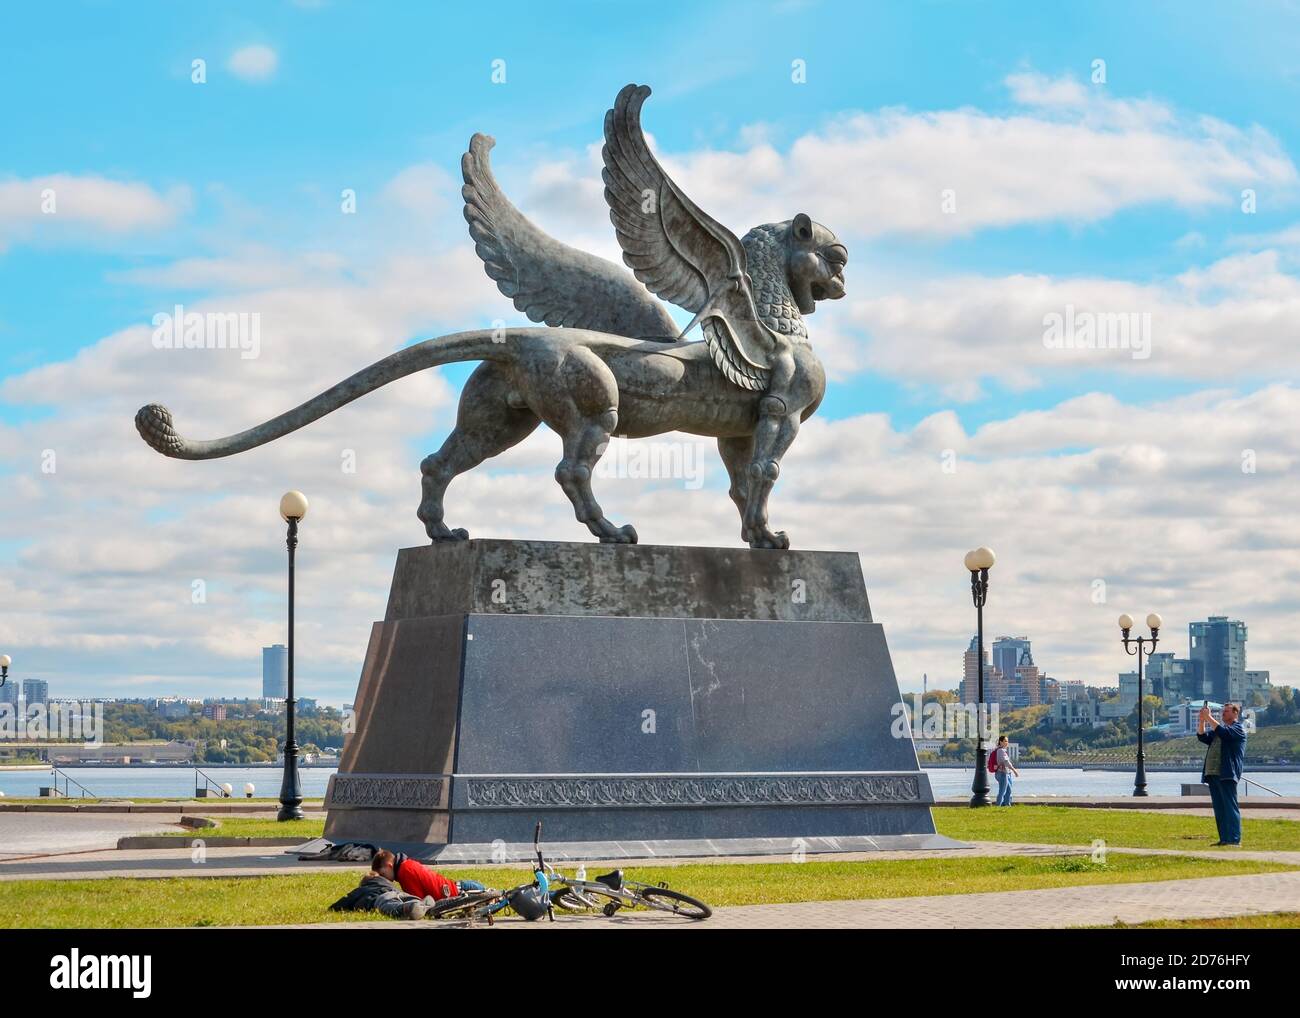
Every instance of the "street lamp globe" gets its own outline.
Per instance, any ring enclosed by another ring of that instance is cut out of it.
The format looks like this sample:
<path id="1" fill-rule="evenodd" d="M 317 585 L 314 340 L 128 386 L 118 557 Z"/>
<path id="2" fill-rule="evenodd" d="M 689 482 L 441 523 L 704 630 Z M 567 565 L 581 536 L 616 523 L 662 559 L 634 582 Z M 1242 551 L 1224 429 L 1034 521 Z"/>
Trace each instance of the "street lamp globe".
<path id="1" fill-rule="evenodd" d="M 1160 614 L 1152 612 L 1147 616 L 1146 621 L 1149 628 L 1154 632 L 1161 630 L 1163 620 Z"/>
<path id="2" fill-rule="evenodd" d="M 233 786 L 228 783 L 223 783 L 221 787 L 225 796 L 226 797 L 230 797 L 233 791 Z"/>
<path id="3" fill-rule="evenodd" d="M 244 791 L 246 797 L 251 798 L 255 792 L 255 787 L 253 783 L 250 782 L 245 784 Z"/>
<path id="4" fill-rule="evenodd" d="M 985 545 L 967 552 L 964 561 L 966 569 L 971 572 L 992 568 L 996 560 L 994 552 Z"/>
<path id="5" fill-rule="evenodd" d="M 1121 629 L 1127 631 L 1132 629 L 1134 624 L 1133 618 L 1126 613 L 1120 616 L 1118 620 L 1118 624 Z"/>
<path id="6" fill-rule="evenodd" d="M 12 664 L 11 658 L 6 654 L 0 656 L 0 668 L 6 669 Z"/>
<path id="7" fill-rule="evenodd" d="M 283 519 L 287 522 L 291 520 L 300 520 L 304 518 L 308 509 L 308 500 L 304 494 L 295 490 L 291 490 L 283 495 L 280 501 L 280 513 Z"/>

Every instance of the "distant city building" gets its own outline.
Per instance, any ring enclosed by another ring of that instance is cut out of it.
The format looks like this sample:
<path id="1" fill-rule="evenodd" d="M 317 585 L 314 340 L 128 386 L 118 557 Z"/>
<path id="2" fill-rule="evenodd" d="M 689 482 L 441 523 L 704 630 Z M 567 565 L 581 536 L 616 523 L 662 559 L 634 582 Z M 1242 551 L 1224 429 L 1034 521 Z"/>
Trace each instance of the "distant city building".
<path id="1" fill-rule="evenodd" d="M 263 668 L 262 697 L 284 699 L 288 697 L 288 655 L 286 646 L 279 644 L 263 648 Z"/>
<path id="2" fill-rule="evenodd" d="M 1178 704 L 1170 710 L 1171 723 L 1170 728 L 1171 734 L 1180 735 L 1195 734 L 1198 726 L 1199 712 L 1205 701 L 1201 700 L 1193 703 L 1185 702 Z M 1221 721 L 1221 713 L 1223 704 L 1211 701 L 1208 704 L 1212 715 L 1217 721 Z"/>
<path id="3" fill-rule="evenodd" d="M 1203 671 L 1201 661 L 1177 658 L 1173 652 L 1159 652 L 1151 655 L 1144 667 L 1145 675 L 1145 691 L 1159 698 L 1168 705 L 1185 698 L 1189 699 L 1203 695 Z"/>
<path id="4" fill-rule="evenodd" d="M 155 709 L 158 715 L 167 720 L 177 720 L 189 718 L 191 714 L 190 701 L 175 699 L 159 699 Z"/>
<path id="5" fill-rule="evenodd" d="M 1012 691 L 1013 705 L 1017 707 L 1038 705 L 1043 702 L 1042 686 L 1044 677 L 1033 660 L 1026 640 L 1026 644 L 1014 672 L 1015 678 Z"/>
<path id="6" fill-rule="evenodd" d="M 84 743 L 58 743 L 50 745 L 41 757 L 55 764 L 100 763 L 129 764 L 157 762 L 166 763 L 180 763 L 193 761 L 195 746 L 192 742 L 170 742 L 165 744 L 148 743 L 102 744 Z"/>
<path id="7" fill-rule="evenodd" d="M 1138 675 L 1136 671 L 1119 674 L 1120 703 L 1124 706 L 1126 711 L 1133 711 L 1136 707 L 1138 696 Z M 1151 694 L 1148 686 L 1144 691 L 1147 695 Z"/>
<path id="8" fill-rule="evenodd" d="M 217 721 L 223 721 L 227 720 L 227 709 L 226 705 L 219 703 L 209 703 L 204 705 L 203 710 L 203 715 L 205 719 Z"/>
<path id="9" fill-rule="evenodd" d="M 1044 690 L 1044 682 L 1057 683 L 1040 672 L 1033 659 L 1028 637 L 1015 637 L 999 637 L 993 642 L 991 661 L 986 650 L 984 674 L 984 702 L 1009 710 L 1050 702 L 1050 697 Z M 976 636 L 963 655 L 963 679 L 958 691 L 960 700 L 965 703 L 977 703 L 979 655 Z"/>
<path id="10" fill-rule="evenodd" d="M 1080 698 L 1064 696 L 1056 701 L 1048 718 L 1052 725 L 1067 727 L 1085 726 L 1095 727 L 1099 717 L 1097 707 L 1098 701 L 1085 695 Z"/>
<path id="11" fill-rule="evenodd" d="M 973 636 L 963 659 L 963 678 L 959 686 L 958 694 L 960 702 L 971 704 L 979 702 L 979 665 L 978 636 Z M 1002 703 L 1008 696 L 1002 672 L 990 665 L 987 649 L 984 653 L 984 670 L 983 703 Z"/>
<path id="12" fill-rule="evenodd" d="M 964 689 L 969 684 L 973 689 L 978 680 L 979 654 L 977 643 L 979 637 L 973 636 L 968 647 L 963 656 L 963 679 L 959 689 L 959 698 L 964 702 L 975 702 L 966 696 Z M 985 657 L 986 669 L 987 672 L 987 653 Z"/>
<path id="13" fill-rule="evenodd" d="M 1202 674 L 1202 696 L 1221 701 L 1240 701 L 1246 692 L 1245 672 L 1247 628 L 1243 622 L 1229 619 L 1225 616 L 1210 616 L 1206 621 L 1189 623 L 1189 656 L 1192 661 L 1199 662 Z"/>
<path id="14" fill-rule="evenodd" d="M 18 706 L 20 694 L 20 685 L 18 681 L 12 679 L 6 682 L 4 686 L 0 687 L 0 704 L 9 704 L 16 710 Z"/>
<path id="15" fill-rule="evenodd" d="M 1010 680 L 1016 676 L 1016 670 L 1030 651 L 1030 641 L 1026 636 L 1010 637 L 1002 636 L 993 641 L 991 653 L 991 664 Z"/>
<path id="16" fill-rule="evenodd" d="M 1051 710 L 1046 716 L 1046 724 L 1069 727 L 1087 725 L 1096 728 L 1104 727 L 1114 720 L 1131 712 L 1137 700 L 1127 706 L 1117 697 L 1118 689 L 1089 686 L 1078 680 L 1071 680 L 1061 684 L 1060 698 L 1051 705 Z"/>
<path id="17" fill-rule="evenodd" d="M 1223 616 L 1210 616 L 1207 620 L 1189 623 L 1189 658 L 1179 658 L 1172 652 L 1153 653 L 1144 665 L 1144 694 L 1156 696 L 1169 707 L 1184 701 L 1198 702 L 1204 700 L 1249 702 L 1257 697 L 1267 699 L 1271 689 L 1270 672 L 1261 670 L 1249 671 L 1245 668 L 1247 628 L 1243 622 Z M 1130 712 L 1137 701 L 1137 672 L 1120 673 L 1120 698 Z"/>
<path id="18" fill-rule="evenodd" d="M 1249 701 L 1257 695 L 1267 701 L 1272 687 L 1269 670 L 1245 670 L 1245 699 Z"/>
<path id="19" fill-rule="evenodd" d="M 47 704 L 49 699 L 49 687 L 47 681 L 36 679 L 23 680 L 23 698 L 29 708 L 34 704 Z"/>

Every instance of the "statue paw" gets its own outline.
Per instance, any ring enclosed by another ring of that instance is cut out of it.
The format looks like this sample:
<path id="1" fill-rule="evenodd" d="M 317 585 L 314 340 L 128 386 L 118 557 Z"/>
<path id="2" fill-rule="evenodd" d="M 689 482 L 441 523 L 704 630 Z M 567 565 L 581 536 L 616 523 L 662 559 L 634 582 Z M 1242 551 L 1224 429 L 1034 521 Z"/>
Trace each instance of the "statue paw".
<path id="1" fill-rule="evenodd" d="M 638 536 L 633 526 L 629 524 L 621 527 L 615 527 L 611 526 L 600 535 L 600 543 L 634 544 L 638 543 Z"/>
<path id="2" fill-rule="evenodd" d="M 426 529 L 432 543 L 438 543 L 467 540 L 469 536 L 467 530 L 463 528 L 450 529 L 441 523 L 433 525 L 429 525 Z"/>
<path id="3" fill-rule="evenodd" d="M 788 535 L 783 531 L 774 532 L 763 526 L 756 531 L 749 533 L 749 543 L 751 548 L 777 550 L 788 550 L 790 546 Z"/>

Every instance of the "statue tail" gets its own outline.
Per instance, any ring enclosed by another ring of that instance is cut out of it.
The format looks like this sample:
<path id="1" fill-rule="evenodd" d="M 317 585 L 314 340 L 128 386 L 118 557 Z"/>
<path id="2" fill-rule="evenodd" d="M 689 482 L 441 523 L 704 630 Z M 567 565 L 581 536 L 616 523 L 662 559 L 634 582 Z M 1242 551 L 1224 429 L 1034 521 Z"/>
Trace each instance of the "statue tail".
<path id="1" fill-rule="evenodd" d="M 248 430 L 221 439 L 197 441 L 184 438 L 175 431 L 170 410 L 158 404 L 147 404 L 136 413 L 135 424 L 143 439 L 155 450 L 169 457 L 194 460 L 213 459 L 233 455 L 263 445 L 299 429 L 372 391 L 400 378 L 431 367 L 460 361 L 505 359 L 513 345 L 501 340 L 501 335 L 490 330 L 475 330 L 427 340 L 401 350 L 371 365 L 290 411 Z"/>

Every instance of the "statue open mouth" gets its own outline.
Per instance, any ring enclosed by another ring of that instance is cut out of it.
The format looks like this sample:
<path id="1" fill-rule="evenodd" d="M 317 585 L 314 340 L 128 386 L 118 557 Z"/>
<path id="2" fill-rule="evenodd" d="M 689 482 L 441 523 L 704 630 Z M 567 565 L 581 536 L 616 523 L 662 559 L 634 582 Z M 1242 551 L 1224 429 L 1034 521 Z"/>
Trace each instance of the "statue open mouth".
<path id="1" fill-rule="evenodd" d="M 838 299 L 843 297 L 846 292 L 845 282 L 842 276 L 838 274 L 830 279 L 828 283 L 816 282 L 811 283 L 811 295 L 816 302 L 828 299 Z"/>

